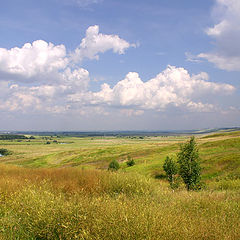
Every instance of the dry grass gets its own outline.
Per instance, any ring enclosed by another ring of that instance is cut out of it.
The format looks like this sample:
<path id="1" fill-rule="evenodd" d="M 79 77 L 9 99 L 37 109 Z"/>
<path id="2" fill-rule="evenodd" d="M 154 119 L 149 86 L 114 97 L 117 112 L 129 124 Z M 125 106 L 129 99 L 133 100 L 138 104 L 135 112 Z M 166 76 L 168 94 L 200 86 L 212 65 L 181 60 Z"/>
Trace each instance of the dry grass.
<path id="1" fill-rule="evenodd" d="M 43 169 L 33 170 L 1 165 L 0 170 L 0 239 L 154 239 L 236 239 L 240 239 L 239 224 L 240 217 L 239 206 L 240 194 L 236 191 L 210 191 L 188 192 L 184 190 L 172 191 L 163 183 L 136 174 L 112 173 L 105 171 L 69 169 Z"/>

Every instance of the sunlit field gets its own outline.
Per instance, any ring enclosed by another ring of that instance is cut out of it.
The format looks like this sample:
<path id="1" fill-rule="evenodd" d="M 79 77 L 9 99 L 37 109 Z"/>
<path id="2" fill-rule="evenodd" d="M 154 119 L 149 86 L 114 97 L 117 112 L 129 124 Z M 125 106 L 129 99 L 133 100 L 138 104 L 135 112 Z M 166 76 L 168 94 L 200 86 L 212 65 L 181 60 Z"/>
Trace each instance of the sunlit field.
<path id="1" fill-rule="evenodd" d="M 154 239 L 240 239 L 239 222 L 240 218 L 240 132 L 218 133 L 211 135 L 196 135 L 201 160 L 202 174 L 202 189 L 198 191 L 187 191 L 181 182 L 179 189 L 171 190 L 167 181 L 162 166 L 167 155 L 175 159 L 179 149 L 179 144 L 186 142 L 190 136 L 144 137 L 92 137 L 84 138 L 62 137 L 42 137 L 37 135 L 35 139 L 13 140 L 0 140 L 0 148 L 8 149 L 12 154 L 0 157 L 0 239 Z M 107 171 L 108 165 L 115 158 L 120 164 L 120 169 L 116 172 Z M 137 163 L 130 167 L 125 164 L 129 155 Z"/>

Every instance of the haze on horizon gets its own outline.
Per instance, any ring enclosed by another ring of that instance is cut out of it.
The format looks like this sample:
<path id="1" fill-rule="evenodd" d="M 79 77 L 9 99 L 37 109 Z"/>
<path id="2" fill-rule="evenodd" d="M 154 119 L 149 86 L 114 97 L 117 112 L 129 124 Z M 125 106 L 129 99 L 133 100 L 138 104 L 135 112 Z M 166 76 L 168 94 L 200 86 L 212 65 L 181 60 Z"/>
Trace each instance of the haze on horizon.
<path id="1" fill-rule="evenodd" d="M 40 1 L 28 0 L 11 0 L 1 3 L 0 16 L 0 130 L 31 131 L 60 131 L 163 130 L 181 130 L 239 126 L 240 112 L 240 0 L 205 0 L 201 1 L 183 0 L 148 0 L 117 1 L 111 0 L 44 0 Z"/>

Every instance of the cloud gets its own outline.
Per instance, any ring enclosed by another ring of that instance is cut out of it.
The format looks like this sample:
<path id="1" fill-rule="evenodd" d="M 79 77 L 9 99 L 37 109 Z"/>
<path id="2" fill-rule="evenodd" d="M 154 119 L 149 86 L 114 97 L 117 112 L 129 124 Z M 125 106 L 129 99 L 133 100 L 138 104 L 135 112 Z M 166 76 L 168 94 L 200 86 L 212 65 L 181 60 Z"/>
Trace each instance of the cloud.
<path id="1" fill-rule="evenodd" d="M 109 50 L 113 50 L 114 53 L 123 54 L 125 53 L 126 49 L 134 45 L 127 42 L 116 35 L 107 35 L 99 33 L 99 27 L 97 25 L 88 27 L 86 33 L 86 37 L 82 39 L 81 43 L 78 48 L 75 49 L 74 53 L 67 53 L 66 49 L 64 45 L 55 45 L 52 43 L 48 43 L 42 40 L 38 40 L 31 43 L 24 44 L 21 48 L 15 47 L 10 49 L 0 48 L 0 79 L 6 79 L 24 81 L 43 81 L 47 82 L 51 81 L 54 82 L 61 80 L 61 79 L 74 82 L 79 83 L 79 76 L 85 74 L 83 69 L 77 70 L 72 66 L 72 59 L 76 63 L 81 62 L 84 58 L 95 59 L 99 59 L 99 53 L 103 53 Z M 74 68 L 71 76 L 69 75 L 72 67 Z"/>
<path id="2" fill-rule="evenodd" d="M 114 53 L 123 54 L 124 54 L 125 50 L 129 48 L 129 47 L 133 47 L 137 46 L 135 44 L 131 44 L 126 41 L 122 39 L 117 35 L 107 35 L 100 33 L 99 32 L 99 26 L 95 25 L 96 26 L 91 26 L 87 29 L 86 33 L 86 37 L 82 39 L 81 43 L 79 47 L 75 49 L 74 53 L 72 55 L 73 60 L 76 62 L 81 61 L 85 58 L 92 59 L 99 59 L 99 53 L 103 53 L 109 50 L 113 50 Z"/>
<path id="3" fill-rule="evenodd" d="M 107 83 L 102 84 L 101 90 L 93 92 L 89 88 L 90 77 L 88 71 L 80 66 L 81 61 L 86 58 L 91 59 L 99 59 L 99 54 L 111 50 L 115 53 L 122 54 L 130 47 L 136 46 L 122 39 L 116 35 L 106 35 L 99 32 L 99 26 L 91 26 L 86 30 L 86 35 L 82 40 L 78 48 L 72 53 L 68 53 L 64 45 L 56 45 L 40 40 L 25 44 L 21 47 L 15 47 L 10 49 L 0 48 L 0 110 L 10 112 L 47 113 L 51 114 L 64 113 L 72 113 L 88 115 L 89 112 L 106 115 L 113 110 L 131 116 L 137 116 L 141 115 L 146 111 L 165 111 L 169 108 L 178 108 L 186 111 L 207 112 L 216 110 L 218 108 L 214 104 L 205 100 L 205 96 L 210 94 L 216 96 L 224 94 L 232 94 L 235 89 L 232 85 L 209 82 L 207 73 L 202 73 L 195 75 L 190 75 L 186 69 L 169 66 L 155 77 L 145 82 L 141 80 L 139 74 L 135 72 L 129 72 L 125 78 L 112 87 Z"/>
<path id="4" fill-rule="evenodd" d="M 56 113 L 65 112 L 75 108 L 74 103 L 68 104 L 68 96 L 75 93 L 82 94 L 87 92 L 90 79 L 89 72 L 85 69 L 72 64 L 72 54 L 67 52 L 64 45 L 55 45 L 42 40 L 38 40 L 31 43 L 26 43 L 21 47 L 15 47 L 10 49 L 0 48 L 0 85 L 1 89 L 0 96 L 1 111 L 19 111 L 24 112 L 28 111 L 45 112 L 47 111 Z M 95 59 L 98 58 L 98 53 L 103 53 L 108 50 L 112 49 L 114 53 L 122 54 L 132 45 L 115 35 L 106 35 L 99 33 L 99 26 L 92 26 L 87 29 L 86 36 L 82 41 L 80 45 L 75 52 L 76 62 L 85 58 Z"/>
<path id="5" fill-rule="evenodd" d="M 189 52 L 185 52 L 185 56 L 187 61 L 192 62 L 196 62 L 197 63 L 202 62 L 199 58 L 199 57 L 194 55 Z"/>
<path id="6" fill-rule="evenodd" d="M 49 112 L 58 113 L 67 111 L 71 107 L 67 101 L 67 97 L 69 94 L 85 92 L 87 91 L 89 79 L 89 72 L 83 68 L 79 68 L 72 71 L 68 68 L 63 72 L 58 74 L 58 83 L 51 84 L 39 84 L 36 86 L 28 86 L 16 84 L 11 84 L 11 81 L 5 82 L 6 81 L 0 82 L 0 86 L 3 92 L 0 96 L 0 99 L 2 103 L 0 109 L 8 111 L 20 111 L 27 112 L 25 111 L 38 112 Z"/>
<path id="7" fill-rule="evenodd" d="M 54 46 L 52 43 L 48 43 L 42 40 L 38 40 L 31 43 L 27 43 L 21 48 L 16 47 L 9 50 L 4 48 L 0 48 L 0 71 L 4 73 L 15 75 L 19 75 L 28 78 L 41 74 L 44 74 L 57 71 L 66 67 L 68 63 L 68 59 L 66 57 L 66 50 L 64 45 L 60 45 Z"/>
<path id="8" fill-rule="evenodd" d="M 92 4 L 96 4 L 102 2 L 102 0 L 69 0 L 81 7 L 85 7 Z"/>
<path id="9" fill-rule="evenodd" d="M 88 71 L 80 68 L 73 70 L 68 68 L 59 76 L 60 80 L 59 84 L 40 84 L 36 86 L 29 86 L 16 84 L 12 84 L 11 81 L 5 82 L 0 82 L 0 85 L 3 91 L 0 96 L 1 110 L 11 112 L 19 111 L 23 112 L 40 113 L 44 113 L 48 112 L 51 114 L 75 112 L 77 114 L 87 114 L 91 112 L 107 115 L 110 109 L 114 109 L 128 116 L 138 116 L 149 110 L 156 111 L 165 111 L 169 108 L 178 108 L 184 111 L 195 112 L 209 112 L 218 111 L 218 106 L 203 100 L 205 96 L 210 94 L 217 98 L 220 95 L 232 94 L 235 89 L 232 85 L 226 84 L 215 83 L 208 81 L 208 74 L 203 72 L 196 75 L 190 75 L 186 69 L 169 66 L 164 71 L 160 73 L 155 77 L 146 82 L 142 81 L 137 72 L 129 72 L 124 79 L 111 88 L 107 83 L 102 84 L 100 91 L 93 92 L 88 89 L 89 75 Z"/>
<path id="10" fill-rule="evenodd" d="M 120 81 L 112 88 L 107 84 L 103 84 L 100 92 L 94 92 L 78 93 L 69 95 L 69 101 L 78 102 L 81 104 L 98 105 L 104 105 L 109 107 L 139 110 L 139 111 L 146 110 L 164 111 L 167 107 L 171 106 L 183 108 L 193 111 L 214 111 L 214 105 L 193 100 L 210 93 L 213 94 L 231 94 L 235 89 L 232 85 L 215 83 L 207 81 L 209 76 L 204 72 L 197 75 L 190 76 L 187 70 L 183 68 L 179 68 L 172 66 L 168 66 L 166 70 L 159 74 L 154 78 L 146 82 L 142 81 L 136 72 L 129 72 L 124 79 Z"/>
<path id="11" fill-rule="evenodd" d="M 77 6 L 81 8 L 85 8 L 89 6 L 89 5 L 96 4 L 103 2 L 103 0 L 58 0 L 56 1 L 61 2 L 67 5 L 73 5 Z"/>
<path id="12" fill-rule="evenodd" d="M 213 53 L 202 53 L 198 55 L 198 58 L 206 59 L 210 62 L 215 64 L 219 69 L 230 71 L 240 71 L 240 56 L 225 56 L 221 54 L 215 52 Z"/>
<path id="13" fill-rule="evenodd" d="M 240 39 L 240 0 L 216 0 L 216 5 L 213 12 L 216 19 L 217 19 L 217 23 L 212 27 L 206 30 L 206 34 L 213 38 L 215 41 L 215 48 L 213 51 L 206 53 L 201 53 L 196 56 L 199 58 L 206 59 L 210 62 L 214 64 L 219 68 L 224 70 L 233 71 L 240 71 L 240 43 L 239 45 Z"/>
<path id="14" fill-rule="evenodd" d="M 21 112 L 31 111 L 34 106 L 34 111 L 36 111 L 40 109 L 40 105 L 41 103 L 40 99 L 30 94 L 24 94 L 20 92 L 15 92 L 15 93 L 11 95 L 12 96 L 5 101 L 2 101 L 1 106 L 0 104 L 0 109 L 3 110 L 10 112 L 13 111 L 23 111 Z"/>
<path id="15" fill-rule="evenodd" d="M 66 68 L 64 72 L 60 74 L 60 80 L 62 83 L 63 84 L 72 88 L 74 88 L 74 90 L 83 91 L 84 91 L 88 88 L 88 84 L 90 80 L 89 76 L 89 72 L 85 69 L 81 68 L 77 68 L 73 70 L 69 69 L 71 68 Z"/>

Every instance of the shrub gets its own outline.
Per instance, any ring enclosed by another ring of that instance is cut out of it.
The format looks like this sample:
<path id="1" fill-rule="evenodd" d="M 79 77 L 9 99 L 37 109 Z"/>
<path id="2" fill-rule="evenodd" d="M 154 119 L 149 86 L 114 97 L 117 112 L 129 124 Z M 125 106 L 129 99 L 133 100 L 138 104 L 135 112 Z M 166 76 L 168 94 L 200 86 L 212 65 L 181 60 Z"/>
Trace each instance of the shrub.
<path id="1" fill-rule="evenodd" d="M 108 167 L 108 170 L 117 171 L 120 167 L 118 161 L 114 160 L 112 161 L 111 161 Z"/>
<path id="2" fill-rule="evenodd" d="M 135 165 L 135 161 L 129 156 L 128 157 L 128 161 L 126 162 L 127 166 L 129 166 L 130 167 Z"/>
<path id="3" fill-rule="evenodd" d="M 0 150 L 0 154 L 4 156 L 8 155 L 12 154 L 10 153 L 12 152 L 7 149 L 1 148 Z"/>
<path id="4" fill-rule="evenodd" d="M 166 179 L 166 175 L 161 173 L 156 173 L 154 176 L 155 179 Z"/>

